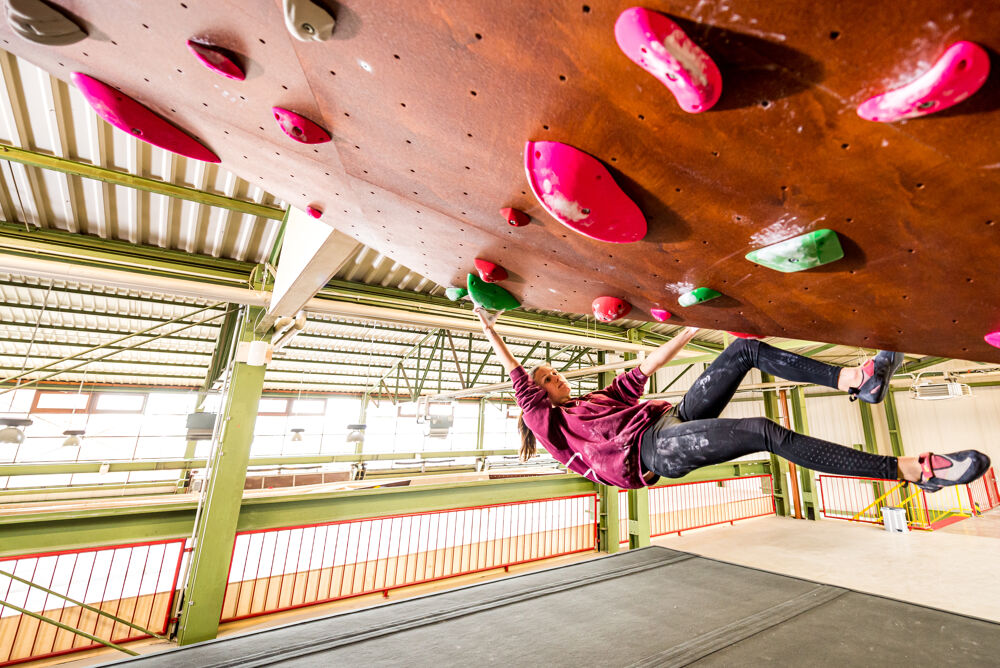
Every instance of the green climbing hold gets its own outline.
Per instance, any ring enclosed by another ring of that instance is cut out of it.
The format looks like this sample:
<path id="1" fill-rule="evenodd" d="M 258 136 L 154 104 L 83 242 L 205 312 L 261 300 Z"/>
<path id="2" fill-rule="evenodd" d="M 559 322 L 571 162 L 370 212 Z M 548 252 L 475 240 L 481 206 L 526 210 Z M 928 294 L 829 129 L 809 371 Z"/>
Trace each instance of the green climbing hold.
<path id="1" fill-rule="evenodd" d="M 475 304 L 490 310 L 511 310 L 520 307 L 518 300 L 506 290 L 498 285 L 484 281 L 474 274 L 468 274 L 467 285 L 469 295 Z"/>
<path id="2" fill-rule="evenodd" d="M 837 234 L 828 228 L 807 233 L 748 253 L 745 257 L 750 261 L 781 272 L 794 272 L 809 269 L 841 259 L 844 255 Z"/>
<path id="3" fill-rule="evenodd" d="M 445 292 L 448 299 L 452 301 L 457 301 L 468 295 L 468 290 L 464 288 L 460 287 L 448 287 Z"/>
<path id="4" fill-rule="evenodd" d="M 696 304 L 702 303 L 721 296 L 722 294 L 710 288 L 703 287 L 699 287 L 680 296 L 678 300 L 680 305 L 684 307 L 690 306 Z"/>

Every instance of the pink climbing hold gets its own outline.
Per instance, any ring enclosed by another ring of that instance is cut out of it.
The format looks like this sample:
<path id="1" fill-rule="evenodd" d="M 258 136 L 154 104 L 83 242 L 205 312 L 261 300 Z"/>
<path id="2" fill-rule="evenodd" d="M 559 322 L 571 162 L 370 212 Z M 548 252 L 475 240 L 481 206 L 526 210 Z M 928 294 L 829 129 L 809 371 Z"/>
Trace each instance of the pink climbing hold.
<path id="1" fill-rule="evenodd" d="M 560 222 L 580 234 L 601 241 L 616 243 L 629 243 L 641 240 L 647 233 L 646 221 L 638 206 L 617 186 L 608 170 L 594 157 L 569 145 L 556 142 L 529 142 L 525 146 L 525 166 L 529 183 L 533 193 L 545 209 Z"/>
<path id="2" fill-rule="evenodd" d="M 311 218 L 318 219 L 322 217 L 323 213 L 321 209 L 310 206 L 306 206 L 306 212 Z"/>
<path id="3" fill-rule="evenodd" d="M 246 78 L 243 70 L 228 52 L 218 47 L 197 42 L 189 39 L 186 43 L 188 48 L 203 65 L 214 72 L 230 79 L 242 81 Z"/>
<path id="4" fill-rule="evenodd" d="M 660 322 L 666 321 L 671 317 L 671 313 L 661 308 L 651 308 L 650 311 L 651 316 L 656 320 Z"/>
<path id="5" fill-rule="evenodd" d="M 494 283 L 508 279 L 508 272 L 501 266 L 487 260 L 476 258 L 474 264 L 481 279 L 488 283 Z"/>
<path id="6" fill-rule="evenodd" d="M 995 347 L 1000 348 L 1000 330 L 997 330 L 986 335 L 984 339 L 988 344 Z"/>
<path id="7" fill-rule="evenodd" d="M 672 92 L 683 110 L 690 113 L 699 113 L 710 109 L 720 97 L 722 88 L 722 77 L 716 64 L 677 24 L 662 14 L 640 7 L 631 7 L 619 15 L 615 25 L 615 37 L 620 48 L 630 59 L 655 77 Z"/>
<path id="8" fill-rule="evenodd" d="M 75 84 L 96 113 L 104 120 L 127 133 L 146 142 L 177 154 L 202 161 L 216 163 L 222 162 L 217 155 L 185 132 L 164 119 L 147 107 L 125 94 L 98 80 L 75 71 L 71 76 Z"/>
<path id="9" fill-rule="evenodd" d="M 592 309 L 594 314 L 597 319 L 603 322 L 611 322 L 627 315 L 631 310 L 631 305 L 627 302 L 619 298 L 608 296 L 602 296 L 595 299 L 592 303 Z"/>
<path id="10" fill-rule="evenodd" d="M 272 111 L 274 118 L 283 132 L 296 141 L 307 144 L 315 144 L 329 142 L 332 138 L 326 130 L 311 120 L 295 112 L 279 107 L 273 107 Z"/>
<path id="11" fill-rule="evenodd" d="M 530 221 L 530 217 L 522 211 L 508 207 L 500 210 L 501 214 L 508 223 L 512 226 L 519 227 L 527 225 Z"/>
<path id="12" fill-rule="evenodd" d="M 763 339 L 764 337 L 756 334 L 739 332 L 734 332 L 730 331 L 728 333 L 738 338 L 747 339 Z"/>
<path id="13" fill-rule="evenodd" d="M 907 85 L 873 97 L 862 103 L 857 110 L 858 115 L 867 120 L 881 122 L 891 122 L 928 115 L 962 102 L 976 92 L 987 79 L 990 68 L 990 58 L 987 52 L 977 44 L 967 41 L 953 43 L 930 70 Z"/>

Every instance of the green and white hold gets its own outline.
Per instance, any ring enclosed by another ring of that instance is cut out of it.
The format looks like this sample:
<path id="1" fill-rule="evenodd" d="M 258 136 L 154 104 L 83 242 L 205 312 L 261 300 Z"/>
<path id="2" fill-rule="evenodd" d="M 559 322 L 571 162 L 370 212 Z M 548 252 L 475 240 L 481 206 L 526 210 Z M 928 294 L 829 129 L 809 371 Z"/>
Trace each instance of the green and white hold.
<path id="1" fill-rule="evenodd" d="M 844 255 L 836 233 L 828 228 L 811 232 L 752 251 L 745 256 L 750 261 L 781 272 L 794 272 L 809 269 L 841 259 Z"/>

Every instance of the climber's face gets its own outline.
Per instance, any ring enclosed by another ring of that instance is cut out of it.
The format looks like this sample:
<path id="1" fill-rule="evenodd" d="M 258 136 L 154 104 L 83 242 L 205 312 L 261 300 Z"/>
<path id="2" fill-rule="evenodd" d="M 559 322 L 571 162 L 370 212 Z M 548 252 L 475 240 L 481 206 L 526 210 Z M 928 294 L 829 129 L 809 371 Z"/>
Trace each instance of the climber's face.
<path id="1" fill-rule="evenodd" d="M 551 402 L 556 405 L 560 405 L 566 403 L 570 398 L 570 387 L 565 377 L 549 365 L 543 365 L 534 370 L 532 379 L 535 384 L 543 388 L 547 393 Z"/>

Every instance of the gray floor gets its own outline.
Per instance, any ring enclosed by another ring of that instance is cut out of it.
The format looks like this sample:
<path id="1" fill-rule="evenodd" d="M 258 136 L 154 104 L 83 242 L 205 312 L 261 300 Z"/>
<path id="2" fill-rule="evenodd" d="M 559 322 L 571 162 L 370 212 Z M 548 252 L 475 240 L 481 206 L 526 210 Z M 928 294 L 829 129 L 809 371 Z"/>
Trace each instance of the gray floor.
<path id="1" fill-rule="evenodd" d="M 465 666 L 483 664 L 566 666 L 732 666 L 761 664 L 827 666 L 892 665 L 923 666 L 992 664 L 1000 654 L 1000 624 L 800 579 L 733 565 L 658 546 L 593 560 L 145 656 L 119 663 L 178 668 L 282 666 Z"/>

